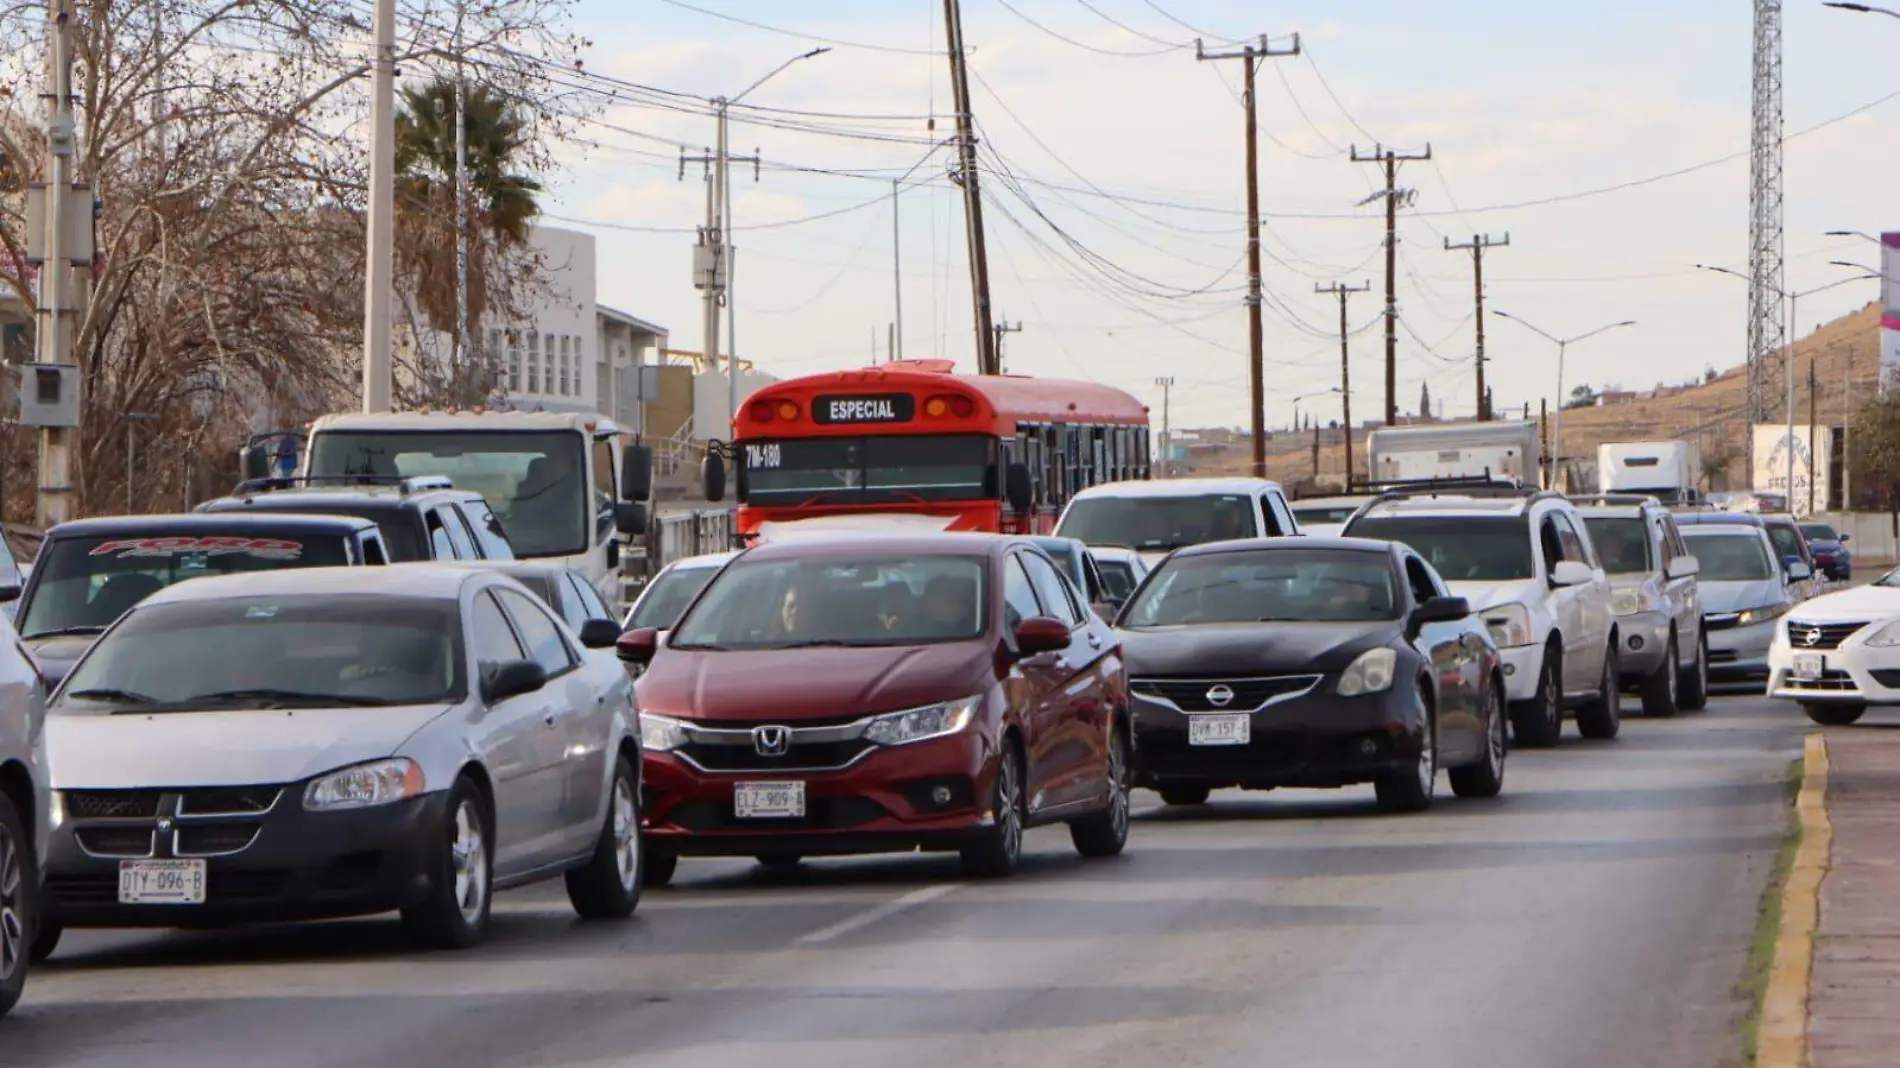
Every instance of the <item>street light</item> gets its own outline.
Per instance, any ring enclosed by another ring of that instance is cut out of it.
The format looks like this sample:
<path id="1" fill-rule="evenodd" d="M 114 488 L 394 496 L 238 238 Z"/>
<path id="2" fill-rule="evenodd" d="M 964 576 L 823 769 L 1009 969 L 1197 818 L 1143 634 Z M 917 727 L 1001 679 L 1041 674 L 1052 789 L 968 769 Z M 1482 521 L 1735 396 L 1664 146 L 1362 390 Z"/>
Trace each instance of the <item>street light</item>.
<path id="1" fill-rule="evenodd" d="M 1494 310 L 1492 314 L 1519 324 L 1557 345 L 1559 349 L 1557 389 L 1557 406 L 1552 429 L 1552 460 L 1560 465 L 1562 454 L 1562 413 L 1564 409 L 1564 363 L 1568 345 L 1577 343 L 1616 328 L 1636 325 L 1636 321 L 1628 320 L 1607 324 L 1582 334 L 1566 338 L 1559 338 L 1518 317 L 1504 311 Z"/>
<path id="2" fill-rule="evenodd" d="M 1825 232 L 1825 236 L 1836 237 L 1857 237 L 1879 245 L 1879 239 L 1865 232 L 1856 230 L 1831 230 Z"/>
<path id="3" fill-rule="evenodd" d="M 1341 388 L 1337 386 L 1327 388 L 1296 396 L 1292 398 L 1294 417 L 1294 429 L 1298 430 L 1298 405 L 1301 401 L 1323 396 L 1342 394 Z"/>
<path id="4" fill-rule="evenodd" d="M 1900 18 L 1900 12 L 1880 7 L 1854 2 L 1845 2 L 1845 0 L 1823 0 L 1822 6 L 1860 13 L 1874 13 L 1896 18 Z"/>

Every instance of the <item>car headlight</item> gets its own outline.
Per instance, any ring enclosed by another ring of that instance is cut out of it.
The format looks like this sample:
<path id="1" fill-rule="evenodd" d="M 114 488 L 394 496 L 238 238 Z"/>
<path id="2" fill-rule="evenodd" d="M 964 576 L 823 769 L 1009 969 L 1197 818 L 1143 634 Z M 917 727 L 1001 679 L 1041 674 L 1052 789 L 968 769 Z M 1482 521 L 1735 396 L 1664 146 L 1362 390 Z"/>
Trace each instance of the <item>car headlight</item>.
<path id="1" fill-rule="evenodd" d="M 685 726 L 681 721 L 641 710 L 638 716 L 640 728 L 642 750 L 654 752 L 668 752 L 676 749 L 688 742 Z"/>
<path id="2" fill-rule="evenodd" d="M 1747 626 L 1775 619 L 1787 614 L 1792 606 L 1787 601 L 1753 608 L 1741 612 L 1738 616 L 1736 626 Z"/>
<path id="3" fill-rule="evenodd" d="M 1864 642 L 1865 646 L 1888 648 L 1900 646 L 1900 619 L 1887 624 L 1871 636 Z"/>
<path id="4" fill-rule="evenodd" d="M 981 703 L 981 697 L 974 696 L 879 716 L 867 723 L 863 733 L 865 739 L 879 745 L 896 746 L 947 736 L 963 730 L 971 724 Z"/>
<path id="5" fill-rule="evenodd" d="M 332 772 L 311 782 L 305 791 L 304 806 L 307 811 L 322 811 L 379 806 L 416 797 L 426 792 L 425 778 L 421 768 L 412 761 L 401 757 L 370 762 Z"/>
<path id="6" fill-rule="evenodd" d="M 1336 691 L 1342 698 L 1383 692 L 1391 688 L 1396 670 L 1396 652 L 1388 648 L 1375 648 L 1360 655 L 1342 674 Z"/>
<path id="7" fill-rule="evenodd" d="M 1618 616 L 1626 616 L 1644 612 L 1648 608 L 1643 589 L 1635 587 L 1613 590 L 1612 597 L 1613 613 Z"/>
<path id="8" fill-rule="evenodd" d="M 1482 617 L 1496 645 L 1507 648 L 1534 644 L 1529 610 L 1521 604 L 1508 604 L 1486 610 Z"/>

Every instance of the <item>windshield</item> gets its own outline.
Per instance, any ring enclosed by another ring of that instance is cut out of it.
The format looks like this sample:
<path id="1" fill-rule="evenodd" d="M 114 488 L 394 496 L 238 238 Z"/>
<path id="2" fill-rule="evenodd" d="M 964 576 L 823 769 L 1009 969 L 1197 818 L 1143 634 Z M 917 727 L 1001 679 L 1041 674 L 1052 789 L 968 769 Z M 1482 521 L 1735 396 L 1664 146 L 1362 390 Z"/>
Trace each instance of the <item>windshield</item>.
<path id="1" fill-rule="evenodd" d="M 1331 622 L 1365 622 L 1396 619 L 1399 611 L 1390 562 L 1383 553 L 1333 550 L 1226 552 L 1175 558 L 1163 563 L 1119 623 L 1130 628 L 1267 621 Z"/>
<path id="2" fill-rule="evenodd" d="M 1791 557 L 1805 560 L 1806 556 L 1803 539 L 1796 527 L 1791 524 L 1768 524 L 1766 531 L 1778 554 L 1784 559 Z"/>
<path id="3" fill-rule="evenodd" d="M 1163 497 L 1100 497 L 1076 501 L 1066 510 L 1056 535 L 1092 545 L 1119 545 L 1149 551 L 1166 551 L 1188 545 L 1256 537 L 1259 533 L 1250 496 L 1241 494 L 1213 494 L 1201 496 Z"/>
<path id="4" fill-rule="evenodd" d="M 448 477 L 456 487 L 482 493 L 499 518 L 518 557 L 576 556 L 588 550 L 590 519 L 602 508 L 611 509 L 613 502 L 587 484 L 583 436 L 577 431 L 470 431 L 466 432 L 332 431 L 317 433 L 310 448 L 310 476 L 382 475 L 408 477 L 434 474 Z"/>
<path id="5" fill-rule="evenodd" d="M 1839 542 L 1839 535 L 1832 527 L 1826 524 L 1800 524 L 1800 530 L 1810 541 Z"/>
<path id="6" fill-rule="evenodd" d="M 716 567 L 671 568 L 655 580 L 642 595 L 629 616 L 626 626 L 632 628 L 670 629 L 691 602 L 718 572 Z"/>
<path id="7" fill-rule="evenodd" d="M 1349 536 L 1403 542 L 1427 560 L 1447 582 L 1470 581 L 1507 581 L 1533 578 L 1535 571 L 1528 525 L 1523 518 L 1478 516 L 1443 518 L 1393 516 L 1362 519 L 1353 523 L 1346 532 Z"/>
<path id="8" fill-rule="evenodd" d="M 1776 574 L 1775 564 L 1768 557 L 1758 535 L 1750 531 L 1745 533 L 1706 533 L 1685 532 L 1686 546 L 1699 563 L 1699 580 L 1704 581 L 1758 581 L 1770 579 Z"/>
<path id="9" fill-rule="evenodd" d="M 1131 596 L 1138 583 L 1133 567 L 1126 561 L 1111 560 L 1105 561 L 1098 560 L 1098 569 L 1105 592 L 1111 597 L 1120 600 Z"/>
<path id="10" fill-rule="evenodd" d="M 1648 572 L 1656 568 L 1650 558 L 1650 541 L 1645 521 L 1639 518 L 1585 517 L 1585 525 L 1597 549 L 1605 571 L 1610 574 L 1631 574 Z"/>
<path id="11" fill-rule="evenodd" d="M 124 613 L 159 590 L 188 579 L 244 572 L 347 565 L 346 542 L 341 537 L 301 538 L 185 534 L 160 537 L 135 536 L 62 537 L 53 541 L 40 553 L 36 581 L 22 609 L 19 630 L 28 639 L 64 633 L 96 633 L 108 627 Z"/>
<path id="12" fill-rule="evenodd" d="M 240 708 L 307 708 L 448 703 L 463 699 L 465 671 L 457 606 L 451 601 L 386 596 L 252 596 L 147 606 L 132 612 L 91 650 L 61 688 L 52 710 L 72 714 Z"/>
<path id="13" fill-rule="evenodd" d="M 671 647 L 729 650 L 789 649 L 810 646 L 902 646 L 973 640 L 985 633 L 987 624 L 987 561 L 981 558 L 937 555 L 887 558 L 738 561 L 724 569 L 672 632 Z"/>
<path id="14" fill-rule="evenodd" d="M 778 505 L 874 501 L 995 499 L 995 439 L 976 435 L 891 436 L 796 439 L 742 443 L 740 481 L 741 499 L 749 504 Z"/>
<path id="15" fill-rule="evenodd" d="M 1295 504 L 1292 509 L 1294 516 L 1301 526 L 1311 525 L 1342 525 L 1349 521 L 1358 509 L 1359 505 L 1344 505 L 1302 508 Z"/>

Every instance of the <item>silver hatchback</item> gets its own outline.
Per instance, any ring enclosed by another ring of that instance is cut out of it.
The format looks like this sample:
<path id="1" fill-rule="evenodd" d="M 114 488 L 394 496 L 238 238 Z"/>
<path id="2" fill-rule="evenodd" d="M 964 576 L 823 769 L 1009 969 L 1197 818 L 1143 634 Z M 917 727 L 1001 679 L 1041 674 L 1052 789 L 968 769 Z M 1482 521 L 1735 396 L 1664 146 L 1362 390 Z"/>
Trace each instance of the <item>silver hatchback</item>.
<path id="1" fill-rule="evenodd" d="M 0 618 L 0 1015 L 5 1015 L 22 996 L 29 966 L 29 950 L 36 928 L 49 804 L 44 732 L 44 693 L 39 673 L 9 622 Z M 18 578 L 1 578 L 0 599 L 10 603 L 19 595 Z"/>
<path id="2" fill-rule="evenodd" d="M 168 588 L 128 612 L 87 652 L 53 698 L 47 734 L 56 808 L 46 872 L 45 917 L 35 954 L 50 954 L 62 927 L 199 926 L 401 912 L 405 925 L 427 945 L 466 947 L 483 937 L 494 891 L 564 874 L 571 903 L 583 918 L 620 918 L 632 913 L 641 894 L 640 755 L 632 683 L 615 661 L 582 653 L 613 644 L 620 630 L 612 620 L 592 620 L 576 634 L 518 582 L 493 572 L 421 563 L 397 569 L 311 569 L 203 579 Z"/>

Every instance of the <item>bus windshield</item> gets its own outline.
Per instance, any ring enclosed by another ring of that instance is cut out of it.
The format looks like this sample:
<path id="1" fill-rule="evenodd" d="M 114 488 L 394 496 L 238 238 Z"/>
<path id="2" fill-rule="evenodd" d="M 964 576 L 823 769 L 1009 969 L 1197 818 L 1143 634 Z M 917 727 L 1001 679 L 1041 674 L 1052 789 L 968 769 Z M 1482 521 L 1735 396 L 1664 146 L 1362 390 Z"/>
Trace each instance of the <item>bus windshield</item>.
<path id="1" fill-rule="evenodd" d="M 573 431 L 381 431 L 329 430 L 318 433 L 311 444 L 309 474 L 313 476 L 382 475 L 408 477 L 432 475 L 446 476 L 459 488 L 483 494 L 500 520 L 517 555 L 523 558 L 577 555 L 588 551 L 590 515 L 583 435 Z"/>
<path id="2" fill-rule="evenodd" d="M 741 500 L 754 505 L 778 505 L 994 499 L 995 439 L 974 435 L 834 437 L 741 442 Z"/>

